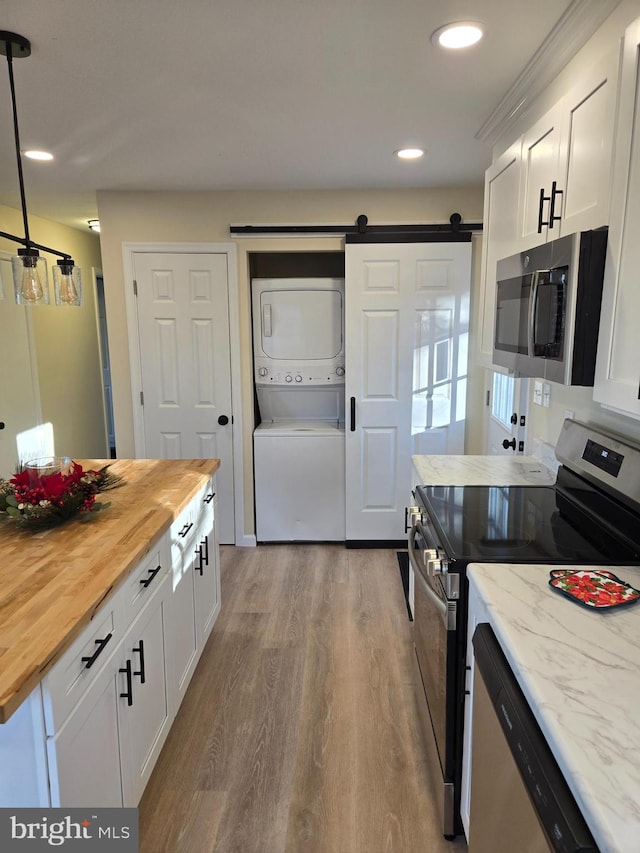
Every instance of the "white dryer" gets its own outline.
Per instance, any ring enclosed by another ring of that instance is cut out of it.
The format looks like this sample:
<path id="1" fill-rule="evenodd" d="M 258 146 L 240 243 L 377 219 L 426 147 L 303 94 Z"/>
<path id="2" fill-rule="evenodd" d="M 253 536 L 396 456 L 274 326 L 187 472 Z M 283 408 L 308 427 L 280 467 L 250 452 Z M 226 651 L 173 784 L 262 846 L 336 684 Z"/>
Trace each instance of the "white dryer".
<path id="1" fill-rule="evenodd" d="M 254 459 L 257 538 L 259 542 L 280 541 L 344 541 L 345 531 L 344 434 L 344 279 L 322 278 L 290 278 L 286 279 L 253 279 L 252 284 L 254 366 L 255 387 L 261 423 L 254 431 Z"/>

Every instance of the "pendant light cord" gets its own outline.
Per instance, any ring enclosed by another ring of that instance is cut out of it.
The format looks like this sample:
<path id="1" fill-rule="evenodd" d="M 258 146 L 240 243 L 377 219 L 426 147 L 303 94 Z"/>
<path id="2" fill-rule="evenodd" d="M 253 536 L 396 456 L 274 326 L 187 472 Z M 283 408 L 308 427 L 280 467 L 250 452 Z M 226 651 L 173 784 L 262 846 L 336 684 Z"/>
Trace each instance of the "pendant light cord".
<path id="1" fill-rule="evenodd" d="M 25 243 L 27 249 L 31 248 L 31 244 L 29 232 L 26 202 L 20 145 L 15 89 L 13 72 L 12 51 L 11 42 L 6 43 L 8 69 L 13 112 L 14 132 L 19 183 L 23 219 L 25 235 Z"/>

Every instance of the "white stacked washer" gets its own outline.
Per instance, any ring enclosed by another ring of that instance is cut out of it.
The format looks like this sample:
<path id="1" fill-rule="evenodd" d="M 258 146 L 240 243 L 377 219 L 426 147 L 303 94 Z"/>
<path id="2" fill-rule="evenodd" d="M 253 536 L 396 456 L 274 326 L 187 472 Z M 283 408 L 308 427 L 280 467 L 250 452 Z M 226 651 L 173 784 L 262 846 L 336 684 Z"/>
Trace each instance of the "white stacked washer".
<path id="1" fill-rule="evenodd" d="M 343 541 L 345 537 L 344 426 L 344 278 L 283 278 L 279 279 L 253 279 L 252 284 L 254 370 L 256 393 L 261 422 L 254 432 L 254 460 L 257 540 L 261 542 L 278 541 Z"/>

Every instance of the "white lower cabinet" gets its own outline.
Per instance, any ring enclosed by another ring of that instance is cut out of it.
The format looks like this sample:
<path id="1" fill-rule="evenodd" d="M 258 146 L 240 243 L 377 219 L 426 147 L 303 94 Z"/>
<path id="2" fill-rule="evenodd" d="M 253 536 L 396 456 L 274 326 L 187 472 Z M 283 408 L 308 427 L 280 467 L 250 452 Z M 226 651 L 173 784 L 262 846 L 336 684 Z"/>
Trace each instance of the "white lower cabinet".
<path id="1" fill-rule="evenodd" d="M 174 715 L 179 708 L 197 663 L 220 609 L 219 549 L 215 521 L 216 503 L 215 492 L 215 478 L 204 488 L 181 514 L 170 530 L 172 584 L 173 588 L 166 629 L 170 708 Z"/>
<path id="2" fill-rule="evenodd" d="M 217 528 L 212 524 L 201 530 L 198 544 L 200 551 L 198 563 L 194 569 L 194 583 L 196 626 L 199 647 L 201 651 L 210 634 L 221 607 L 219 555 L 219 548 L 217 540 Z M 218 504 L 214 500 L 214 515 Z"/>
<path id="3" fill-rule="evenodd" d="M 172 719 L 169 712 L 165 669 L 164 624 L 171 588 L 166 558 L 160 580 L 131 625 L 77 702 L 71 714 L 47 738 L 52 806 L 136 806 L 169 730 Z M 55 666 L 43 687 L 43 692 L 55 695 L 60 673 Z M 120 594 L 118 602 L 122 607 L 124 596 Z M 64 673 L 69 669 L 65 660 Z M 56 700 L 52 704 L 55 713 Z"/>
<path id="4" fill-rule="evenodd" d="M 205 643 L 220 609 L 219 552 L 215 525 L 213 480 L 187 506 L 187 522 L 181 513 L 182 546 L 176 552 L 171 530 L 156 542 L 111 598 L 105 603 L 9 721 L 0 726 L 0 807 L 133 807 L 138 804 L 169 731 Z"/>
<path id="5" fill-rule="evenodd" d="M 117 659 L 114 655 L 88 689 L 75 709 L 55 736 L 48 738 L 46 742 L 49 765 L 49 780 L 51 795 L 51 806 L 93 807 L 98 806 L 119 807 L 123 805 L 118 725 L 118 700 L 116 683 Z"/>
<path id="6" fill-rule="evenodd" d="M 118 671 L 118 705 L 119 739 L 123 800 L 124 806 L 135 806 L 139 801 L 168 733 L 172 720 L 169 709 L 165 668 L 164 627 L 165 615 L 169 597 L 162 592 L 160 587 L 152 601 L 145 608 L 129 631 L 123 643 Z M 165 574 L 162 586 L 170 592 L 169 576 Z"/>
<path id="7" fill-rule="evenodd" d="M 484 606 L 473 594 L 473 587 L 470 583 L 466 661 L 463 753 L 460 812 L 463 826 L 467 841 L 469 840 L 470 826 L 471 791 L 472 722 L 473 708 L 473 693 L 474 655 L 472 642 L 473 634 L 478 623 L 489 621 L 487 612 Z"/>

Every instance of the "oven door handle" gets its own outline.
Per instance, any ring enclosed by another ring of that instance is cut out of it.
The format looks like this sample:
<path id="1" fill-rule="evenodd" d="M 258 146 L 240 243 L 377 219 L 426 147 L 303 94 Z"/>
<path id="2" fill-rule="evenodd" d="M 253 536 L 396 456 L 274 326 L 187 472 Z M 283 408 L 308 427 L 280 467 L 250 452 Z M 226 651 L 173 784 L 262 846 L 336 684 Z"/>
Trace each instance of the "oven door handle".
<path id="1" fill-rule="evenodd" d="M 409 560 L 413 569 L 416 581 L 420 583 L 423 591 L 440 615 L 447 631 L 456 631 L 457 602 L 444 599 L 437 595 L 424 577 L 415 555 L 415 537 L 418 530 L 413 526 L 408 538 L 408 552 Z"/>

